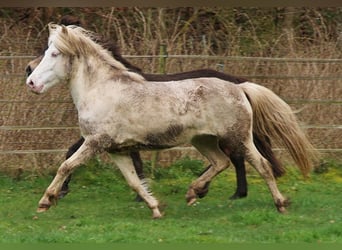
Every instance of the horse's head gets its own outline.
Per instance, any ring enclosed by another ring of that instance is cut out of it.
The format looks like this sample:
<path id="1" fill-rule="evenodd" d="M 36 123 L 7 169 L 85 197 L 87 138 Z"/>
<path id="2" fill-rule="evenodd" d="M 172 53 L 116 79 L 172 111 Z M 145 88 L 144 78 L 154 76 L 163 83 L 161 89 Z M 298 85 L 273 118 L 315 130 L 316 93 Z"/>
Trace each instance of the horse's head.
<path id="1" fill-rule="evenodd" d="M 26 69 L 27 75 L 28 76 L 26 82 L 27 86 L 34 92 L 39 94 L 45 92 L 50 88 L 55 85 L 67 79 L 70 63 L 67 56 L 66 56 L 54 45 L 53 38 L 56 32 L 67 32 L 64 26 L 53 26 L 49 25 L 49 29 L 50 33 L 48 47 L 43 56 L 39 57 L 34 60 L 30 62 Z"/>
<path id="2" fill-rule="evenodd" d="M 65 15 L 61 18 L 60 23 L 61 24 L 66 26 L 70 25 L 83 26 L 83 23 L 80 18 L 73 16 L 69 15 Z M 29 76 L 38 65 L 42 59 L 43 57 L 43 52 L 42 55 L 38 56 L 34 59 L 30 61 L 27 65 L 25 70 L 26 72 L 27 77 Z M 114 48 L 117 54 L 120 56 L 119 52 L 117 51 L 118 49 L 113 45 L 112 45 Z"/>
<path id="3" fill-rule="evenodd" d="M 96 35 L 92 32 L 77 26 L 66 26 L 53 24 L 49 24 L 49 36 L 48 49 L 46 50 L 42 59 L 36 68 L 32 72 L 32 68 L 27 68 L 28 77 L 26 83 L 33 92 L 40 93 L 46 92 L 51 87 L 67 79 L 74 79 L 72 73 L 75 77 L 78 66 L 85 67 L 90 71 L 97 72 L 100 66 L 111 74 L 115 71 L 125 77 L 130 77 L 134 81 L 138 82 L 144 80 L 143 76 L 128 71 L 124 64 L 114 58 L 110 52 L 97 42 Z M 71 63 L 75 71 L 71 69 Z M 76 59 L 78 63 L 74 63 Z M 84 76 L 84 72 L 80 75 Z"/>

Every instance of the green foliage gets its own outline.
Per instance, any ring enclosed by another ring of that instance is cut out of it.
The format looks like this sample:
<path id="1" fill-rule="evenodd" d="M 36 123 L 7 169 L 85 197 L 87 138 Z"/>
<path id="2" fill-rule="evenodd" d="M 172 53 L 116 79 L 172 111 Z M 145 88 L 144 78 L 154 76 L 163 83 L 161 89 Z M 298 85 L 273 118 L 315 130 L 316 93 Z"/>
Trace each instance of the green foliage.
<path id="1" fill-rule="evenodd" d="M 322 159 L 318 165 L 314 167 L 314 172 L 320 174 L 324 173 L 328 173 L 330 168 L 335 169 L 333 168 L 342 169 L 342 163 L 337 161 L 333 159 Z"/>
<path id="2" fill-rule="evenodd" d="M 184 200 L 184 195 L 190 182 L 194 179 L 203 164 L 186 158 L 177 162 L 170 168 L 166 168 L 161 171 L 155 170 L 158 177 L 150 181 L 155 194 L 160 201 L 164 217 L 159 220 L 152 220 L 150 211 L 145 204 L 134 202 L 135 194 L 130 190 L 118 171 L 110 165 L 96 158 L 75 173 L 71 185 L 71 192 L 55 206 L 45 213 L 39 214 L 35 212 L 38 200 L 51 180 L 50 178 L 28 178 L 17 181 L 6 176 L 0 176 L 0 198 L 1 202 L 0 213 L 0 242 L 33 243 L 100 243 L 104 242 L 129 243 L 226 243 L 294 243 L 307 242 L 313 243 L 336 242 L 342 243 L 342 202 L 340 194 L 341 182 L 336 176 L 341 176 L 342 170 L 334 165 L 329 166 L 328 172 L 320 174 L 313 173 L 311 179 L 303 180 L 298 173 L 291 168 L 287 175 L 278 180 L 279 188 L 285 195 L 290 197 L 292 202 L 288 214 L 282 215 L 277 213 L 268 190 L 264 183 L 254 171 L 248 172 L 249 196 L 244 199 L 232 201 L 227 199 L 235 187 L 235 176 L 233 171 L 223 171 L 212 183 L 209 194 L 193 206 L 187 206 Z M 193 169 L 186 173 L 186 166 Z"/>

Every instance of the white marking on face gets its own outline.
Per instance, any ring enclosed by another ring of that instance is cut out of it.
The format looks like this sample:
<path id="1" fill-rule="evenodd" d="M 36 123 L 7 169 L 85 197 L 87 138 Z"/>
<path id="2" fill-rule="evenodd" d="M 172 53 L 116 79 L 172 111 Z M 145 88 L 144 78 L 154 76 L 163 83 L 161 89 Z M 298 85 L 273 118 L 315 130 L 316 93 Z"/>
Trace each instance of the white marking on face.
<path id="1" fill-rule="evenodd" d="M 66 57 L 55 47 L 51 42 L 49 48 L 45 52 L 44 56 L 39 64 L 28 78 L 27 77 L 26 83 L 29 88 L 34 92 L 39 94 L 45 92 L 53 86 L 66 79 L 68 66 L 68 62 Z"/>

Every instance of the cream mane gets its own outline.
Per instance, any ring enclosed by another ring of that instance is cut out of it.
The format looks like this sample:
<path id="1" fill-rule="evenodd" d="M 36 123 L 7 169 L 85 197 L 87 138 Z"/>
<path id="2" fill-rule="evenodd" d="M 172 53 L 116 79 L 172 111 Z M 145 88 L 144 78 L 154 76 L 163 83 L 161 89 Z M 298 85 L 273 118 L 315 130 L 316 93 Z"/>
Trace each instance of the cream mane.
<path id="1" fill-rule="evenodd" d="M 50 35 L 49 38 L 49 44 L 53 43 L 59 51 L 64 54 L 74 56 L 87 55 L 91 55 L 99 57 L 103 61 L 118 70 L 122 71 L 123 75 L 130 77 L 133 80 L 140 82 L 144 80 L 144 77 L 136 73 L 128 71 L 128 69 L 120 62 L 114 59 L 111 53 L 100 45 L 95 42 L 97 35 L 90 31 L 84 29 L 78 26 L 71 25 L 67 26 L 50 23 L 48 26 Z"/>

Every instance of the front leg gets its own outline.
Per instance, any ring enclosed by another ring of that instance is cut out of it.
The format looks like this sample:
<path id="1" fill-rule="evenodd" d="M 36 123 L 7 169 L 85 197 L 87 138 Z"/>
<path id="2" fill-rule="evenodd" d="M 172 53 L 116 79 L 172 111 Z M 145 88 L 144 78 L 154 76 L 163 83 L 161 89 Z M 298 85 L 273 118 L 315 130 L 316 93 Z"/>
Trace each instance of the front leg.
<path id="1" fill-rule="evenodd" d="M 158 207 L 158 201 L 152 196 L 151 192 L 149 192 L 148 188 L 144 182 L 140 180 L 137 174 L 133 164 L 132 159 L 128 156 L 130 155 L 118 154 L 112 154 L 113 160 L 120 170 L 125 178 L 129 186 L 139 194 L 144 200 L 152 211 L 153 215 L 152 214 L 153 218 L 158 218 L 162 217 Z"/>
<path id="2" fill-rule="evenodd" d="M 39 202 L 37 212 L 43 212 L 49 209 L 51 205 L 56 204 L 58 199 L 58 196 L 61 190 L 63 183 L 73 170 L 80 165 L 95 155 L 96 150 L 91 147 L 91 143 L 86 140 L 78 150 L 69 158 L 61 164 L 54 179 L 46 190 L 43 196 Z"/>

